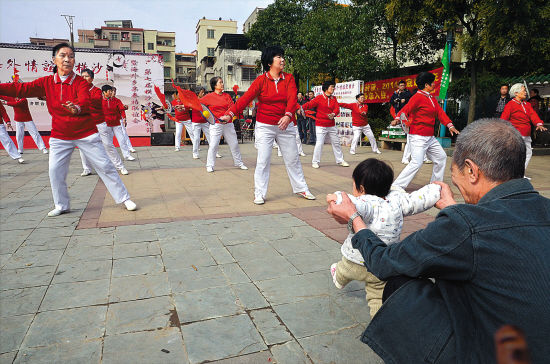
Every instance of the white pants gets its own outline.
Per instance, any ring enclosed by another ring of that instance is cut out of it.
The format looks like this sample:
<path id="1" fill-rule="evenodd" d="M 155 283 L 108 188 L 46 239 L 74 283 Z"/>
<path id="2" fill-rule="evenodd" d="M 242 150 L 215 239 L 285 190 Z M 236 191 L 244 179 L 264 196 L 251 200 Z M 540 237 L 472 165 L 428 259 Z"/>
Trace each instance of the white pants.
<path id="1" fill-rule="evenodd" d="M 96 133 L 85 138 L 74 140 L 64 140 L 50 137 L 49 174 L 51 186 L 55 207 L 62 210 L 69 210 L 70 206 L 70 200 L 66 180 L 72 153 L 75 147 L 79 148 L 94 168 L 117 204 L 122 203 L 130 198 L 128 191 L 119 176 L 117 171 L 108 157 L 99 134 Z"/>
<path id="2" fill-rule="evenodd" d="M 113 143 L 113 139 L 114 135 L 113 127 L 109 127 L 104 121 L 103 123 L 97 124 L 97 128 L 102 141 L 104 145 L 105 150 L 109 158 L 117 169 L 120 170 L 124 167 L 123 163 Z"/>
<path id="3" fill-rule="evenodd" d="M 280 148 L 292 188 L 294 193 L 303 192 L 307 192 L 308 188 L 302 168 L 296 143 L 297 127 L 292 123 L 288 126 L 286 130 L 280 130 L 278 125 L 270 125 L 256 121 L 255 135 L 258 151 L 256 167 L 254 176 L 255 188 L 255 196 L 260 196 L 265 199 L 269 182 L 271 154 L 274 141 L 276 141 Z"/>
<path id="4" fill-rule="evenodd" d="M 444 173 L 446 162 L 446 154 L 437 140 L 434 136 L 424 136 L 409 134 L 409 141 L 411 145 L 411 161 L 402 171 L 394 182 L 393 184 L 405 188 L 408 186 L 423 164 L 424 158 L 427 155 L 429 159 L 433 161 L 433 168 L 430 182 L 437 181 L 443 181 Z"/>
<path id="5" fill-rule="evenodd" d="M 301 142 L 300 138 L 299 133 L 296 133 L 296 142 L 298 154 L 302 154 L 303 152 L 302 142 Z M 274 143 L 274 147 L 276 146 L 278 150 L 278 154 L 281 154 L 280 146 L 278 145 L 276 141 Z M 257 147 L 256 148 L 257 150 Z"/>
<path id="6" fill-rule="evenodd" d="M 525 170 L 526 170 L 532 156 L 532 145 L 531 147 L 532 140 L 530 136 L 522 136 L 522 137 L 524 140 L 526 147 L 526 151 Z"/>
<path id="7" fill-rule="evenodd" d="M 411 148 L 409 138 L 409 134 L 405 134 L 407 135 L 407 141 L 405 144 L 404 151 L 402 159 L 402 163 L 408 163 L 411 158 Z M 424 157 L 424 162 L 427 162 L 428 160 L 428 159 L 425 155 Z"/>
<path id="8" fill-rule="evenodd" d="M 176 127 L 175 142 L 175 148 L 179 149 L 181 145 L 182 134 L 183 132 L 183 128 L 185 125 L 186 130 L 192 142 L 193 140 L 193 124 L 189 119 L 188 121 L 176 122 L 175 121 Z"/>
<path id="9" fill-rule="evenodd" d="M 123 130 L 123 126 L 121 125 L 117 125 L 119 126 L 111 127 L 118 142 L 120 146 L 120 149 L 124 158 L 127 158 L 131 156 L 129 148 L 126 142 L 126 138 Z"/>
<path id="10" fill-rule="evenodd" d="M 21 154 L 18 151 L 9 135 L 3 122 L 1 122 L 0 125 L 0 141 L 6 151 L 10 156 L 13 159 L 17 159 L 21 158 Z"/>
<path id="11" fill-rule="evenodd" d="M 121 129 L 124 136 L 126 146 L 128 150 L 134 149 L 133 148 L 130 139 L 127 133 L 126 127 L 123 124 L 121 120 Z M 120 141 L 119 142 L 120 144 Z"/>
<path id="12" fill-rule="evenodd" d="M 337 130 L 335 126 L 330 127 L 326 127 L 316 126 L 315 130 L 316 132 L 316 142 L 313 156 L 312 163 L 319 163 L 321 159 L 322 148 L 327 134 L 332 144 L 333 151 L 336 161 L 336 163 L 340 163 L 344 161 L 342 150 L 341 151 L 340 139 L 338 136 Z"/>
<path id="13" fill-rule="evenodd" d="M 365 126 L 353 126 L 353 138 L 351 144 L 350 152 L 355 152 L 358 143 L 363 133 L 369 140 L 370 144 L 373 151 L 374 152 L 378 151 L 377 143 L 373 133 L 369 124 Z"/>
<path id="14" fill-rule="evenodd" d="M 23 145 L 24 143 L 25 127 L 33 139 L 38 149 L 41 150 L 47 149 L 40 134 L 35 125 L 33 121 L 28 121 L 26 122 L 16 122 L 16 138 L 19 152 L 21 152 L 25 149 Z"/>
<path id="15" fill-rule="evenodd" d="M 222 134 L 226 143 L 228 144 L 233 157 L 235 166 L 239 166 L 244 165 L 242 161 L 236 133 L 233 123 L 221 124 L 223 123 L 211 124 L 209 128 L 210 136 L 210 141 L 208 151 L 206 167 L 214 168 L 219 145 Z"/>
<path id="16" fill-rule="evenodd" d="M 210 124 L 208 123 L 192 123 L 192 132 L 193 138 L 192 136 L 193 153 L 198 155 L 199 151 L 200 143 L 201 129 L 204 134 L 209 144 L 210 144 Z"/>

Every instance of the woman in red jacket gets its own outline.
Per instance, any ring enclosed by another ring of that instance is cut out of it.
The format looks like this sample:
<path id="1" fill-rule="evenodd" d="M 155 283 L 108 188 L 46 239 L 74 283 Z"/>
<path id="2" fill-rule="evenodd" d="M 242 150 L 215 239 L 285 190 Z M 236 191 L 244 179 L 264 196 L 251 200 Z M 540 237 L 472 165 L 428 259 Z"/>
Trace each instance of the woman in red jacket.
<path id="1" fill-rule="evenodd" d="M 49 173 L 55 207 L 47 216 L 57 216 L 70 210 L 70 200 L 66 180 L 72 153 L 75 147 L 81 148 L 86 157 L 91 163 L 113 197 L 116 203 L 124 203 L 128 210 L 135 210 L 137 207 L 130 197 L 114 166 L 108 158 L 96 128 L 96 124 L 89 114 L 90 104 L 89 84 L 73 72 L 75 60 L 74 49 L 66 43 L 61 43 L 53 47 L 52 56 L 55 66 L 53 75 L 42 77 L 27 83 L 18 83 L 0 84 L 0 95 L 16 97 L 45 97 L 47 102 L 48 110 L 52 118 L 52 127 L 50 140 Z"/>
<path id="2" fill-rule="evenodd" d="M 207 172 L 214 172 L 215 160 L 218 154 L 219 143 L 222 135 L 229 146 L 234 160 L 234 165 L 243 170 L 248 169 L 242 161 L 236 132 L 233 124 L 230 119 L 223 122 L 217 122 L 209 127 L 210 137 L 206 167 Z M 201 103 L 208 107 L 215 117 L 220 119 L 233 104 L 230 94 L 224 93 L 224 84 L 221 77 L 215 76 L 210 81 L 210 85 L 213 91 L 200 99 Z"/>
<path id="3" fill-rule="evenodd" d="M 356 154 L 356 147 L 363 133 L 368 138 L 373 152 L 379 154 L 381 154 L 377 146 L 376 140 L 367 119 L 368 106 L 365 102 L 365 97 L 363 93 L 356 95 L 357 102 L 353 103 L 340 103 L 340 107 L 352 110 L 352 116 L 353 138 L 351 143 L 350 152 L 352 155 Z"/>
<path id="4" fill-rule="evenodd" d="M 24 159 L 23 159 L 15 146 L 6 129 L 6 125 L 13 130 L 11 125 L 11 121 L 2 103 L 0 103 L 0 141 L 5 150 L 9 154 L 12 159 L 17 159 L 19 163 L 24 163 Z"/>
<path id="5" fill-rule="evenodd" d="M 521 134 L 526 144 L 526 155 L 525 168 L 526 170 L 532 156 L 531 137 L 531 123 L 535 126 L 537 131 L 544 131 L 548 129 L 543 126 L 542 121 L 532 107 L 530 103 L 523 101 L 527 98 L 527 93 L 524 84 L 518 83 L 511 86 L 509 93 L 512 98 L 512 100 L 507 103 L 500 117 L 501 119 L 509 121 Z"/>
<path id="6" fill-rule="evenodd" d="M 265 73 L 257 77 L 249 88 L 230 109 L 222 119 L 227 121 L 247 107 L 253 99 L 258 98 L 257 107 L 255 133 L 256 144 L 258 151 L 256 167 L 254 176 L 255 190 L 254 204 L 263 204 L 267 193 L 270 170 L 270 162 L 273 144 L 275 140 L 280 147 L 293 192 L 307 199 L 314 200 L 315 196 L 310 193 L 306 183 L 298 153 L 296 142 L 297 127 L 290 121 L 298 107 L 297 100 L 297 90 L 294 78 L 291 74 L 283 72 L 285 64 L 284 59 L 284 50 L 279 47 L 268 47 L 262 52 L 261 60 Z"/>
<path id="7" fill-rule="evenodd" d="M 405 115 L 411 121 L 408 140 L 411 145 L 411 161 L 402 171 L 393 183 L 399 187 L 406 188 L 415 176 L 422 165 L 426 155 L 433 163 L 433 168 L 431 182 L 436 181 L 443 181 L 447 155 L 437 140 L 434 135 L 435 120 L 438 119 L 441 123 L 449 128 L 451 135 L 459 133 L 441 107 L 436 98 L 429 94 L 434 91 L 434 87 L 435 76 L 431 73 L 427 72 L 422 72 L 417 77 L 416 81 L 419 91 L 414 94 L 409 101 L 398 113 L 392 125 L 399 123 L 401 115 Z"/>
<path id="8" fill-rule="evenodd" d="M 312 168 L 319 168 L 320 158 L 321 160 L 322 148 L 327 135 L 330 139 L 337 164 L 343 167 L 349 167 L 349 164 L 344 160 L 339 138 L 334 119 L 340 112 L 340 108 L 337 100 L 333 96 L 335 85 L 334 81 L 325 81 L 322 86 L 323 93 L 313 99 L 302 106 L 304 110 L 317 109 L 315 126 L 316 142 L 312 162 Z"/>

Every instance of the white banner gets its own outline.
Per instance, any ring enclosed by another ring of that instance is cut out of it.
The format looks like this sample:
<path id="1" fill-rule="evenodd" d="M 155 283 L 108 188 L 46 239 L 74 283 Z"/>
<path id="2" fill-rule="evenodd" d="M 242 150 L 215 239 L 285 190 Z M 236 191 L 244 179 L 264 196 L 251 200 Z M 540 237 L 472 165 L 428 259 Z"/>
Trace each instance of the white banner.
<path id="1" fill-rule="evenodd" d="M 348 82 L 337 83 L 335 87 L 334 95 L 339 103 L 351 103 L 356 102 L 355 96 L 360 93 L 363 88 L 363 81 L 356 80 Z M 340 138 L 340 142 L 342 145 L 349 146 L 353 138 L 351 110 L 340 108 L 340 115 L 334 119 Z M 316 96 L 322 93 L 322 86 L 316 86 L 312 89 Z"/>
<path id="2" fill-rule="evenodd" d="M 164 93 L 164 67 L 162 56 L 153 54 L 98 53 L 77 49 L 74 71 L 79 74 L 86 68 L 91 69 L 95 74 L 94 85 L 98 87 L 108 84 L 117 88 L 117 97 L 129 108 L 126 112 L 127 120 L 127 131 L 130 136 L 149 136 L 151 132 L 160 131 L 160 125 L 164 123 L 163 115 L 155 111 L 162 106 L 154 90 L 156 84 Z M 51 75 L 53 68 L 51 50 L 35 49 L 27 46 L 0 46 L 0 83 L 11 82 L 15 66 L 22 82 L 28 82 L 40 77 Z M 46 102 L 33 98 L 29 98 L 29 107 L 38 131 L 51 131 L 51 117 L 47 110 Z M 8 113 L 13 121 L 13 111 L 12 107 L 6 107 Z"/>

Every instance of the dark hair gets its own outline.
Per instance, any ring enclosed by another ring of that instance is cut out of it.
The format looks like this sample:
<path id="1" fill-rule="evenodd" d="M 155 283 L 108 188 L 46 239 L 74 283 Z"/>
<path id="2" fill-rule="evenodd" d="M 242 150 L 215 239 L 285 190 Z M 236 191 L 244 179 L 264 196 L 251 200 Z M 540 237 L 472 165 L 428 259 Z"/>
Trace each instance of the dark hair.
<path id="1" fill-rule="evenodd" d="M 419 90 L 423 90 L 424 89 L 426 84 L 431 85 L 435 80 L 435 75 L 429 72 L 422 72 L 417 76 L 416 80 L 417 86 Z"/>
<path id="2" fill-rule="evenodd" d="M 273 59 L 277 56 L 285 57 L 284 56 L 284 50 L 279 46 L 267 46 L 262 52 L 261 57 L 261 61 L 264 71 L 269 71 L 270 67 L 270 66 L 273 62 Z"/>
<path id="3" fill-rule="evenodd" d="M 200 86 L 196 86 L 194 90 L 195 94 L 198 95 L 200 95 L 198 94 L 202 91 L 206 92 L 206 89 L 204 87 Z"/>
<path id="4" fill-rule="evenodd" d="M 298 90 L 297 95 L 300 94 L 304 95 L 303 94 L 303 92 L 299 91 Z"/>
<path id="5" fill-rule="evenodd" d="M 307 92 L 309 93 L 307 94 L 312 93 L 314 94 L 314 91 L 311 90 Z"/>
<path id="6" fill-rule="evenodd" d="M 95 76 L 93 71 L 87 68 L 83 70 L 82 69 L 81 74 L 86 73 L 93 79 L 91 80 L 93 80 Z"/>
<path id="7" fill-rule="evenodd" d="M 362 93 L 357 94 L 355 97 L 357 101 L 361 96 L 364 96 L 364 94 Z"/>
<path id="8" fill-rule="evenodd" d="M 328 81 L 323 82 L 322 86 L 322 90 L 323 92 L 327 90 L 328 90 L 328 89 L 331 85 L 334 86 L 335 86 L 335 82 L 330 80 Z"/>
<path id="9" fill-rule="evenodd" d="M 103 85 L 105 86 L 102 86 L 101 90 L 103 91 L 101 92 L 106 92 L 112 90 L 113 88 L 112 86 L 108 85 Z"/>
<path id="10" fill-rule="evenodd" d="M 502 83 L 501 85 L 500 83 L 500 88 L 504 86 L 508 87 L 509 90 L 510 86 L 506 83 Z"/>
<path id="11" fill-rule="evenodd" d="M 398 83 L 398 85 L 402 84 L 406 84 L 407 83 L 403 80 L 400 80 Z"/>
<path id="12" fill-rule="evenodd" d="M 215 76 L 211 78 L 210 81 L 211 90 L 214 91 L 217 83 L 218 83 L 218 80 L 222 79 L 222 78 L 218 76 Z"/>
<path id="13" fill-rule="evenodd" d="M 375 195 L 382 198 L 388 195 L 394 178 L 394 174 L 392 168 L 386 163 L 380 160 L 374 158 L 370 158 L 359 163 L 353 172 L 352 176 L 356 188 L 359 192 L 362 187 L 365 194 Z"/>
<path id="14" fill-rule="evenodd" d="M 531 89 L 531 91 L 532 91 L 537 95 L 539 95 L 539 90 L 535 88 Z"/>
<path id="15" fill-rule="evenodd" d="M 52 57 L 55 57 L 61 48 L 69 48 L 74 52 L 72 53 L 76 53 L 74 47 L 73 47 L 69 44 L 65 42 L 55 45 L 52 49 Z M 57 67 L 55 64 L 53 68 L 53 74 L 57 73 Z"/>

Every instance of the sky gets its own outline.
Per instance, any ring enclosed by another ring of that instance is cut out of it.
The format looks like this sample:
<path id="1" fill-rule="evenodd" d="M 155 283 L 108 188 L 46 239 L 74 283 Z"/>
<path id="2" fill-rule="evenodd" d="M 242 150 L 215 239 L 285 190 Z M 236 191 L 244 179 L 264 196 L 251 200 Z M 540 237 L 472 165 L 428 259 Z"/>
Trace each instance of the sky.
<path id="1" fill-rule="evenodd" d="M 92 29 L 104 26 L 104 20 L 131 20 L 135 28 L 151 29 L 176 32 L 176 52 L 188 53 L 196 49 L 195 27 L 200 18 L 215 19 L 236 20 L 238 24 L 238 32 L 242 33 L 243 23 L 256 7 L 265 7 L 275 0 L 117 0 L 116 0 L 0 0 L 0 42 L 9 43 L 29 43 L 29 37 L 56 38 L 70 39 L 69 27 L 61 14 L 74 15 L 74 32 L 75 42 L 79 42 L 77 29 Z"/>

